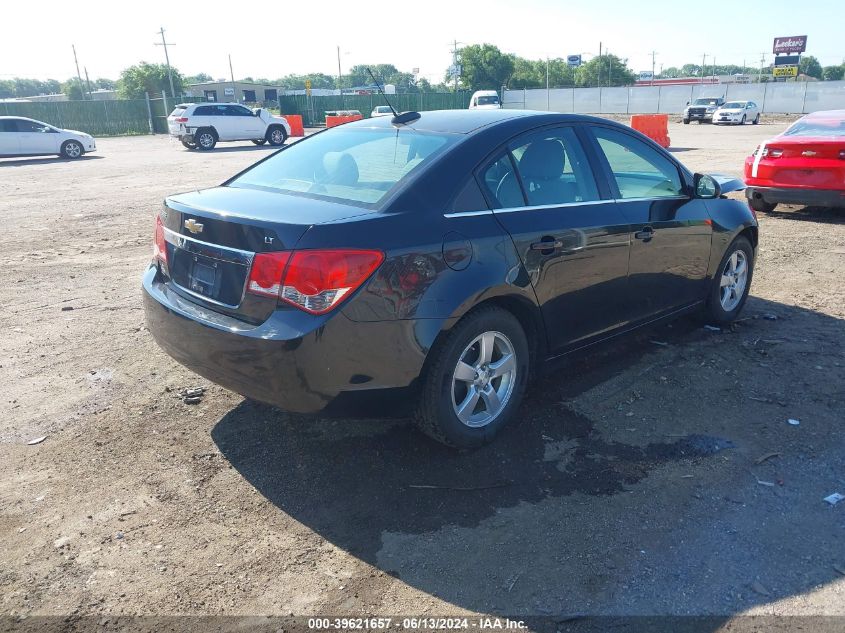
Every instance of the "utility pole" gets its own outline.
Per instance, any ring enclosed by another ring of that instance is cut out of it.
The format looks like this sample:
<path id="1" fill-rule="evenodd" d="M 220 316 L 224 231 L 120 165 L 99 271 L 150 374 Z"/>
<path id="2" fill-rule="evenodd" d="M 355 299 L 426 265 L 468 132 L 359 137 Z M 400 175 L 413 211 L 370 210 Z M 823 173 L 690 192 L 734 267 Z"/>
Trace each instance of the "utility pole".
<path id="1" fill-rule="evenodd" d="M 703 59 L 700 74 L 700 83 L 702 83 L 703 85 L 704 79 L 706 61 L 707 53 L 703 54 Z"/>
<path id="2" fill-rule="evenodd" d="M 609 51 L 610 50 L 607 50 L 607 54 L 609 63 L 608 82 L 608 87 L 612 86 L 611 85 L 612 79 L 612 57 Z"/>
<path id="3" fill-rule="evenodd" d="M 234 78 L 232 62 L 231 58 L 231 54 L 228 54 L 228 58 L 230 69 L 230 77 L 232 85 L 233 93 L 234 102 L 238 102 L 236 90 L 236 86 Z"/>
<path id="4" fill-rule="evenodd" d="M 458 91 L 458 85 L 460 74 L 458 71 L 459 67 L 459 59 L 458 55 L 459 53 L 458 44 L 457 40 L 454 40 L 452 52 L 453 56 L 453 69 L 454 87 L 456 94 Z"/>
<path id="5" fill-rule="evenodd" d="M 161 26 L 159 33 L 160 33 L 162 41 L 161 43 L 153 43 L 157 46 L 163 46 L 165 54 L 169 83 L 171 90 L 171 95 L 175 100 L 177 96 L 175 92 L 172 74 L 167 47 L 169 45 L 171 46 L 176 44 L 166 42 L 165 35 L 165 29 Z"/>
<path id="6" fill-rule="evenodd" d="M 600 42 L 599 45 L 599 56 L 598 71 L 597 86 L 600 87 L 601 85 L 601 72 L 602 50 L 602 42 Z"/>
<path id="7" fill-rule="evenodd" d="M 91 92 L 91 85 L 87 70 L 87 67 L 83 67 L 83 69 L 85 76 L 89 99 L 92 99 Z"/>
<path id="8" fill-rule="evenodd" d="M 82 95 L 82 99 L 85 100 L 85 95 L 83 87 L 83 84 L 80 71 L 76 52 L 75 45 L 72 45 L 73 54 L 77 72 L 77 76 L 81 93 Z"/>
<path id="9" fill-rule="evenodd" d="M 656 56 L 657 52 L 656 51 L 652 51 L 651 56 L 652 54 L 652 67 L 651 84 L 653 87 L 654 83 L 655 70 L 656 62 Z"/>
<path id="10" fill-rule="evenodd" d="M 763 69 L 765 62 L 766 53 L 762 51 L 760 61 L 760 68 L 758 78 L 758 83 L 762 83 L 762 77 Z"/>

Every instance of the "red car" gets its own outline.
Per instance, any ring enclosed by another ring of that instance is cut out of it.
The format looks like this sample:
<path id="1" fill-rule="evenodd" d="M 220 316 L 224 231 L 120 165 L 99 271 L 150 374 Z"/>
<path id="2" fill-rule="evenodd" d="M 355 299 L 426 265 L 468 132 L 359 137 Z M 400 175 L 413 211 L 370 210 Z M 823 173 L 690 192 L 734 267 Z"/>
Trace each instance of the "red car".
<path id="1" fill-rule="evenodd" d="M 770 213 L 780 203 L 811 205 L 830 207 L 845 207 L 845 110 L 815 112 L 801 118 L 780 135 L 761 144 L 745 162 L 744 175 L 747 186 L 746 195 L 752 210 Z"/>

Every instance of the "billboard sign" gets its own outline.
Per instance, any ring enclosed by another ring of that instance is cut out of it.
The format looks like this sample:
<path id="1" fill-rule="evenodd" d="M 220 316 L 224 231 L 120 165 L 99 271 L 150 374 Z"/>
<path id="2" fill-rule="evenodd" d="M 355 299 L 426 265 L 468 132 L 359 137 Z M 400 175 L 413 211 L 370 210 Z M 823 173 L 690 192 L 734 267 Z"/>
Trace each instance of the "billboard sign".
<path id="1" fill-rule="evenodd" d="M 800 61 L 800 55 L 779 55 L 774 58 L 774 66 L 780 66 L 799 65 Z"/>
<path id="2" fill-rule="evenodd" d="M 227 96 L 234 96 L 235 92 L 235 88 L 224 88 L 224 95 Z"/>
<path id="3" fill-rule="evenodd" d="M 652 71 L 639 71 L 638 76 L 639 80 L 642 81 L 653 80 L 654 76 Z"/>
<path id="4" fill-rule="evenodd" d="M 801 35 L 799 36 L 775 37 L 773 44 L 773 54 L 785 54 L 802 53 L 806 51 L 807 35 Z"/>
<path id="5" fill-rule="evenodd" d="M 773 68 L 773 77 L 778 78 L 797 77 L 798 71 L 798 66 L 777 66 Z"/>
<path id="6" fill-rule="evenodd" d="M 568 66 L 573 67 L 577 67 L 582 65 L 582 56 L 579 54 L 575 55 L 567 55 L 567 62 Z"/>

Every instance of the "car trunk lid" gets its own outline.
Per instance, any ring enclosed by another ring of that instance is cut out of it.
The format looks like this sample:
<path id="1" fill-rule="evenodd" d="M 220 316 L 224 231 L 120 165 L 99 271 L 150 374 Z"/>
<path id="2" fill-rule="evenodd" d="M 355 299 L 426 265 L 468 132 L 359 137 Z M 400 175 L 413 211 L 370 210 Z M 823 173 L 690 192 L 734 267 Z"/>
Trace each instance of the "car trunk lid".
<path id="1" fill-rule="evenodd" d="M 231 187 L 219 187 L 169 197 L 161 214 L 167 253 L 167 273 L 174 288 L 189 299 L 214 310 L 255 323 L 263 322 L 278 305 L 274 298 L 257 296 L 246 292 L 246 285 L 255 254 L 292 250 L 310 226 L 373 212 L 366 209 L 278 193 Z"/>

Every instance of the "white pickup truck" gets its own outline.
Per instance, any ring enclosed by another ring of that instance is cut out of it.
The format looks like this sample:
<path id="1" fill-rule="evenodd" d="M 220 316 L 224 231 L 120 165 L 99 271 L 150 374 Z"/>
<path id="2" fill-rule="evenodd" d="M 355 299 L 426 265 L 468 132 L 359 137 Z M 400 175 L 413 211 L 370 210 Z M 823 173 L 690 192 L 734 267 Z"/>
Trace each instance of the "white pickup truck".
<path id="1" fill-rule="evenodd" d="M 275 146 L 282 146 L 290 133 L 290 126 L 284 117 L 276 116 L 265 109 L 259 108 L 254 110 L 238 104 L 226 103 L 178 104 L 167 118 L 169 133 L 172 137 L 178 138 L 187 149 L 212 150 L 219 141 L 238 141 L 249 140 L 258 145 L 269 143 Z"/>

